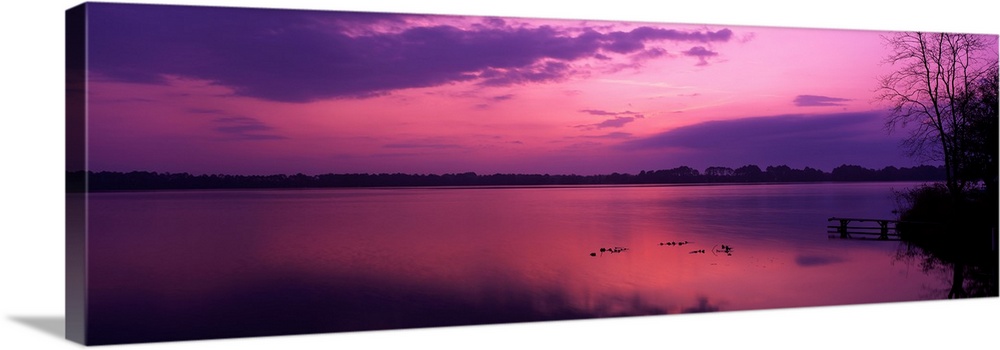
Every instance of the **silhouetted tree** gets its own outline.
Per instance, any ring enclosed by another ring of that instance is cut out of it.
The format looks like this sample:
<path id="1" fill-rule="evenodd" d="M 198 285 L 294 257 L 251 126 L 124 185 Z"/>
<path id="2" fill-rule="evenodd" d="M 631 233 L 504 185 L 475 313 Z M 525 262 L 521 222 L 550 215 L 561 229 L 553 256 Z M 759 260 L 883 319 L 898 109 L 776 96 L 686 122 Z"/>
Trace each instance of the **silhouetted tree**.
<path id="1" fill-rule="evenodd" d="M 985 36 L 966 34 L 905 32 L 883 37 L 891 52 L 884 61 L 899 69 L 879 78 L 877 99 L 891 104 L 892 111 L 885 124 L 889 130 L 912 125 L 911 132 L 904 142 L 913 156 L 920 156 L 944 162 L 946 187 L 955 198 L 959 197 L 969 181 L 962 174 L 963 160 L 971 145 L 965 139 L 976 112 L 969 111 L 970 93 L 976 89 L 976 84 L 991 75 L 996 76 L 997 58 Z"/>
<path id="2" fill-rule="evenodd" d="M 714 166 L 712 167 L 705 168 L 704 175 L 711 177 L 729 177 L 733 176 L 734 172 L 733 168 L 725 167 Z"/>
<path id="3" fill-rule="evenodd" d="M 699 181 L 700 174 L 698 170 L 687 166 L 681 166 L 676 168 L 665 170 L 664 172 L 668 180 L 672 180 L 675 182 L 694 182 Z"/>
<path id="4" fill-rule="evenodd" d="M 761 178 L 763 173 L 760 168 L 756 165 L 745 165 L 734 170 L 734 176 L 738 178 L 742 181 L 759 181 Z"/>
<path id="5" fill-rule="evenodd" d="M 998 68 L 994 66 L 991 72 L 977 82 L 973 88 L 961 94 L 960 106 L 964 124 L 957 128 L 956 137 L 956 142 L 961 144 L 961 153 L 956 154 L 957 172 L 956 176 L 971 181 L 982 181 L 988 190 L 995 191 L 998 172 L 997 158 L 999 146 L 998 141 L 997 120 L 1000 116 L 998 109 Z"/>
<path id="6" fill-rule="evenodd" d="M 768 173 L 763 172 L 755 165 L 748 165 L 735 170 L 721 167 L 709 168 L 704 175 L 687 166 L 655 171 L 642 171 L 638 174 L 616 173 L 601 175 L 502 174 L 480 175 L 472 172 L 443 174 L 367 173 L 355 173 L 308 175 L 303 174 L 245 175 L 212 174 L 194 175 L 186 173 L 163 173 L 139 171 L 127 172 L 66 172 L 67 192 L 94 191 L 183 189 L 297 188 L 356 187 L 430 186 L 511 186 L 560 185 L 637 184 L 700 183 L 726 181 L 758 182 L 767 181 L 840 181 L 875 180 L 884 181 L 917 180 L 930 181 L 943 179 L 943 168 L 924 166 L 913 168 L 900 168 L 891 176 L 857 166 L 834 169 L 839 175 L 834 178 L 830 174 L 808 167 L 802 170 L 793 169 L 786 166 L 768 167 Z M 784 174 L 767 178 L 766 174 Z M 863 177 L 843 174 L 864 174 Z"/>
<path id="7" fill-rule="evenodd" d="M 848 165 L 844 164 L 833 169 L 831 176 L 834 181 L 872 181 L 877 179 L 875 170 L 866 168 L 856 165 Z"/>
<path id="8" fill-rule="evenodd" d="M 765 170 L 765 176 L 768 181 L 776 181 L 780 182 L 787 181 L 793 181 L 791 178 L 792 173 L 792 169 L 786 165 L 781 165 L 779 166 L 768 166 Z"/>
<path id="9" fill-rule="evenodd" d="M 952 267 L 953 281 L 948 297 L 955 298 L 982 295 L 997 296 L 997 253 L 995 247 L 997 220 L 996 178 L 997 132 L 997 58 L 995 40 L 978 34 L 918 33 L 900 33 L 884 39 L 893 53 L 885 61 L 899 67 L 896 71 L 880 78 L 878 99 L 891 103 L 893 108 L 885 126 L 891 130 L 899 126 L 913 126 L 905 144 L 913 155 L 943 161 L 945 186 L 926 186 L 901 194 L 909 202 L 900 215 L 902 220 L 929 223 L 901 227 L 902 237 L 911 251 L 917 250 L 926 256 L 925 266 L 936 261 Z M 986 184 L 987 191 L 967 191 L 981 182 Z M 967 284 L 973 281 L 986 292 L 978 293 Z"/>
<path id="10" fill-rule="evenodd" d="M 807 181 L 811 182 L 820 181 L 824 181 L 829 180 L 827 174 L 820 170 L 809 167 L 805 167 L 801 172 L 801 181 Z M 886 179 L 891 181 L 900 179 L 893 178 L 891 179 Z"/>

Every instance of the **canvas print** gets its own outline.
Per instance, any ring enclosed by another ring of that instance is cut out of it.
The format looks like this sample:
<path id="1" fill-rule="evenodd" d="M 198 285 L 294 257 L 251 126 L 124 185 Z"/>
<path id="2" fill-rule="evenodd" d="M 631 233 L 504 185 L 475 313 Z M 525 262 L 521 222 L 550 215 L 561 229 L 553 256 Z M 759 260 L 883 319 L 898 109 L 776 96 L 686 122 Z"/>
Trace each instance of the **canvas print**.
<path id="1" fill-rule="evenodd" d="M 527 18 L 90 3 L 66 11 L 67 338 L 89 345 L 565 320 L 897 302 L 997 296 L 997 34 L 894 32 Z"/>

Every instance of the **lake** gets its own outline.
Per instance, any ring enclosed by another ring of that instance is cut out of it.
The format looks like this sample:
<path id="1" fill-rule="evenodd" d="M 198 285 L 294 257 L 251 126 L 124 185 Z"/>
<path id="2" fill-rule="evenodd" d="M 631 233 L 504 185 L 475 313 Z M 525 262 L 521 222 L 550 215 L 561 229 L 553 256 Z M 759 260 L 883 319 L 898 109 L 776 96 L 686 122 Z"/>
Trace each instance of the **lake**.
<path id="1" fill-rule="evenodd" d="M 88 325 L 93 343 L 115 343 L 575 319 L 943 299 L 948 292 L 948 275 L 925 274 L 920 267 L 895 258 L 900 242 L 829 239 L 825 229 L 829 216 L 894 219 L 895 201 L 891 191 L 917 186 L 913 183 L 798 184 L 491 188 L 402 188 L 180 191 L 99 193 L 89 194 Z"/>

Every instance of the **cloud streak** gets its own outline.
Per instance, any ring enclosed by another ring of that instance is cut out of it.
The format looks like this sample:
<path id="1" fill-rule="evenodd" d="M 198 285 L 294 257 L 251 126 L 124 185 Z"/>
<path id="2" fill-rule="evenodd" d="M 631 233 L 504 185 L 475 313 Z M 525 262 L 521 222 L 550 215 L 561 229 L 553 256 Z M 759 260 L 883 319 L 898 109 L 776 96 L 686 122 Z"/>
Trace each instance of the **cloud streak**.
<path id="1" fill-rule="evenodd" d="M 573 127 L 585 130 L 591 130 L 609 128 L 620 128 L 624 126 L 629 123 L 633 122 L 637 118 L 631 117 L 614 117 L 614 118 L 605 120 L 599 123 L 587 124 L 576 125 Z"/>
<path id="2" fill-rule="evenodd" d="M 617 146 L 619 150 L 628 152 L 653 151 L 675 154 L 678 164 L 694 165 L 703 163 L 705 159 L 711 159 L 717 163 L 738 166 L 746 164 L 808 166 L 831 169 L 842 164 L 856 164 L 860 158 L 866 160 L 865 166 L 880 167 L 890 164 L 897 164 L 901 158 L 898 139 L 888 137 L 882 128 L 883 112 L 859 112 L 849 113 L 769 116 L 705 122 L 677 128 L 649 136 L 626 141 Z"/>
<path id="3" fill-rule="evenodd" d="M 633 133 L 619 132 L 611 132 L 611 133 L 600 135 L 596 135 L 580 136 L 585 138 L 602 139 L 627 139 L 632 137 Z"/>
<path id="4" fill-rule="evenodd" d="M 383 145 L 386 148 L 409 149 L 453 149 L 462 148 L 462 146 L 455 144 L 429 143 L 395 143 Z"/>
<path id="5" fill-rule="evenodd" d="M 598 116 L 615 116 L 630 115 L 636 118 L 644 118 L 644 115 L 637 112 L 629 111 L 628 110 L 620 112 L 614 112 L 602 110 L 592 109 L 583 109 L 578 112 Z"/>
<path id="6" fill-rule="evenodd" d="M 850 99 L 832 97 L 813 95 L 799 95 L 793 100 L 793 104 L 800 107 L 832 106 L 841 106 L 846 105 L 842 102 L 850 101 Z"/>
<path id="7" fill-rule="evenodd" d="M 244 140 L 272 140 L 287 139 L 287 137 L 272 133 L 271 132 L 274 128 L 267 125 L 255 118 L 243 117 L 224 117 L 211 120 L 216 125 L 213 130 L 226 135 L 231 139 Z"/>
<path id="8" fill-rule="evenodd" d="M 594 109 L 586 109 L 582 110 L 579 110 L 579 112 L 596 116 L 610 116 L 614 118 L 605 120 L 599 123 L 576 125 L 574 127 L 586 130 L 591 130 L 609 128 L 620 128 L 638 119 L 644 118 L 644 115 L 633 111 L 614 112 Z"/>
<path id="9" fill-rule="evenodd" d="M 284 102 L 304 102 L 334 98 L 361 98 L 386 94 L 395 90 L 435 86 L 459 82 L 471 82 L 485 86 L 500 86 L 557 81 L 581 73 L 572 63 L 579 60 L 617 55 L 661 53 L 655 45 L 662 42 L 724 43 L 733 37 L 731 29 L 686 31 L 645 26 L 626 31 L 599 32 L 588 28 L 570 28 L 514 26 L 494 20 L 485 25 L 462 27 L 447 25 L 411 26 L 409 20 L 422 17 L 388 14 L 311 11 L 277 11 L 254 9 L 174 6 L 153 8 L 146 5 L 108 4 L 89 4 L 90 67 L 113 80 L 143 83 L 164 83 L 164 75 L 175 75 L 206 80 L 232 89 L 239 95 Z"/>

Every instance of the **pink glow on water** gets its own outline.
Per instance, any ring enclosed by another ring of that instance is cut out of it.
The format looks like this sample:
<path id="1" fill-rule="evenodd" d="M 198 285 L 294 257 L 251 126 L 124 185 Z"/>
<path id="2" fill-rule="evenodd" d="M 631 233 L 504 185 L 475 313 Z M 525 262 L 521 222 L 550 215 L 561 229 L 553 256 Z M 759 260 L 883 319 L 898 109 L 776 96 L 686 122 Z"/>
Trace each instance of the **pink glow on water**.
<path id="1" fill-rule="evenodd" d="M 529 296 L 543 315 L 546 308 L 581 310 L 584 314 L 602 316 L 738 310 L 918 300 L 933 294 L 939 283 L 911 265 L 893 259 L 897 243 L 828 240 L 823 233 L 826 213 L 847 203 L 859 192 L 869 197 L 870 207 L 858 206 L 861 211 L 887 207 L 889 201 L 876 198 L 885 185 L 845 185 L 825 192 L 822 185 L 788 186 L 718 186 L 625 188 L 245 191 L 109 194 L 97 197 L 92 229 L 101 230 L 91 245 L 102 253 L 94 256 L 94 291 L 107 296 L 118 290 L 143 290 L 169 300 L 210 299 L 246 284 L 309 283 L 321 294 L 328 281 L 336 291 L 385 285 L 395 287 L 379 292 L 392 297 L 395 288 L 450 297 L 462 302 L 492 302 Z M 799 213 L 768 204 L 755 207 L 752 202 L 764 198 L 794 207 L 812 203 Z M 740 209 L 719 215 L 713 204 L 738 203 Z M 600 248 L 627 247 L 623 252 L 600 252 Z M 822 198 L 845 198 L 817 205 Z M 730 255 L 720 249 L 723 244 L 733 247 Z M 659 244 L 685 241 L 685 246 Z"/>
<path id="2" fill-rule="evenodd" d="M 162 191 L 89 194 L 88 221 L 90 320 L 97 342 L 148 341 L 494 323 L 800 307 L 942 299 L 947 293 L 948 277 L 922 271 L 916 263 L 895 259 L 898 242 L 831 240 L 825 234 L 826 217 L 832 212 L 845 215 L 878 216 L 892 208 L 884 183 L 849 184 L 605 187 L 271 190 L 251 191 Z M 603 254 L 600 248 L 628 248 Z"/>

